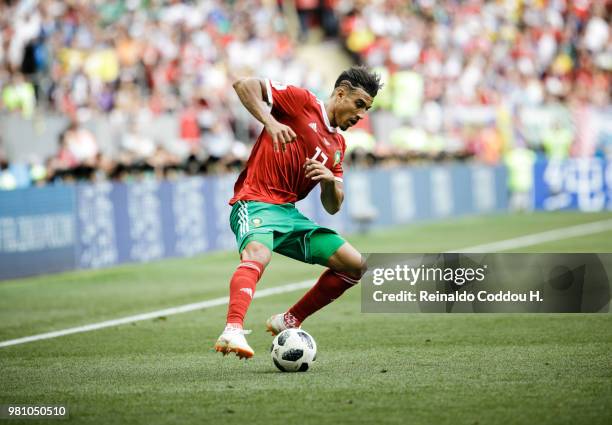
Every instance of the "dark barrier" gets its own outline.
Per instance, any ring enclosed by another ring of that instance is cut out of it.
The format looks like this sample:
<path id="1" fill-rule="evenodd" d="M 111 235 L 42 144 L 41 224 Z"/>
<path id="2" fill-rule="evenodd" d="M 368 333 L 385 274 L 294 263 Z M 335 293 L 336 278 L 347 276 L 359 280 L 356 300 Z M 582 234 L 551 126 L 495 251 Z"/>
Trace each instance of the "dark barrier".
<path id="1" fill-rule="evenodd" d="M 232 197 L 235 175 L 218 177 L 192 177 L 173 182 L 160 182 L 152 180 L 129 184 L 102 183 L 93 185 L 53 186 L 0 193 L 0 279 L 67 270 L 106 267 L 123 263 L 152 261 L 160 258 L 189 256 L 214 250 L 235 249 L 235 238 L 229 227 L 230 206 L 226 203 Z M 424 219 L 431 219 L 505 210 L 507 203 L 504 168 L 499 167 L 471 166 L 457 164 L 444 167 L 422 167 L 353 171 L 345 175 L 346 205 L 338 214 L 331 216 L 324 211 L 320 203 L 318 189 L 297 205 L 303 213 L 322 225 L 349 233 L 369 226 L 381 227 Z"/>
<path id="2" fill-rule="evenodd" d="M 39 189 L 33 188 L 4 192 L 0 192 L 0 279 L 5 279 L 29 275 L 67 270 L 75 268 L 76 237 L 75 218 L 76 209 L 74 188 L 69 187 L 56 186 Z"/>

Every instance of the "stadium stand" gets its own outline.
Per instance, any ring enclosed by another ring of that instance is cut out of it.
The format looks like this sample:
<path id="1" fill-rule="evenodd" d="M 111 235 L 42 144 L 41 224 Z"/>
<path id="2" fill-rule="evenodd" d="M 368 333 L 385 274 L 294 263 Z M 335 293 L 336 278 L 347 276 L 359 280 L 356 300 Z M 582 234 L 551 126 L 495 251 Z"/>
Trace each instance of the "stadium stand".
<path id="1" fill-rule="evenodd" d="M 231 1 L 125 1 L 101 2 L 42 0 L 0 1 L 0 188 L 9 189 L 58 180 L 93 179 L 129 179 L 150 175 L 159 177 L 232 171 L 241 167 L 260 128 L 240 107 L 230 87 L 234 76 L 253 74 L 304 86 L 324 98 L 330 85 L 316 63 L 301 59 L 300 51 L 317 46 L 321 38 L 344 49 L 344 54 L 325 49 L 326 54 L 343 55 L 378 70 L 387 82 L 370 117 L 346 135 L 351 152 L 347 157 L 356 166 L 473 158 L 486 163 L 514 163 L 531 155 L 511 155 L 514 149 L 528 149 L 551 159 L 573 156 L 612 156 L 612 130 L 610 126 L 610 76 L 612 57 L 609 4 L 602 0 L 568 1 L 450 1 L 342 0 L 281 2 L 245 0 Z M 330 56 L 330 63 L 344 60 Z"/>

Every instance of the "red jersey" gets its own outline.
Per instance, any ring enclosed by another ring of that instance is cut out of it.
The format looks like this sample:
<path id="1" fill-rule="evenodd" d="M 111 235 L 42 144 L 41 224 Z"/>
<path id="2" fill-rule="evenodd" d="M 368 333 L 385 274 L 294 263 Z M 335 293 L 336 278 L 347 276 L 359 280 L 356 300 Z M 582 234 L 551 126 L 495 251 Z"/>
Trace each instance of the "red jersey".
<path id="1" fill-rule="evenodd" d="M 233 197 L 230 201 L 230 206 L 239 200 L 251 200 L 274 204 L 293 203 L 304 198 L 319 182 L 305 177 L 304 163 L 308 157 L 317 160 L 332 171 L 337 180 L 342 181 L 342 163 L 346 146 L 344 138 L 330 126 L 324 104 L 309 91 L 295 86 L 279 84 L 266 79 L 267 98 L 272 107 L 271 114 L 277 121 L 292 128 L 298 137 L 294 142 L 286 144 L 286 151 L 275 152 L 271 136 L 264 129 L 259 136 L 246 165 L 235 184 Z"/>

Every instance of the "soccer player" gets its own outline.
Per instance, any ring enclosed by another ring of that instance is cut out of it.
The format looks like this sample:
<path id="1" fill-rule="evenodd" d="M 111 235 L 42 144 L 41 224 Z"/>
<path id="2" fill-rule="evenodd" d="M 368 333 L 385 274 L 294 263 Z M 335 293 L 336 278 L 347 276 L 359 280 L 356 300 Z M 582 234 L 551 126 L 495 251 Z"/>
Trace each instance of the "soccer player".
<path id="1" fill-rule="evenodd" d="M 353 67 L 341 73 L 336 82 L 331 97 L 325 103 L 303 88 L 255 78 L 239 79 L 233 86 L 242 103 L 251 114 L 264 125 L 247 163 L 235 184 L 230 221 L 232 230 L 235 234 L 241 261 L 230 280 L 230 296 L 226 326 L 215 345 L 215 350 L 224 354 L 234 352 L 239 358 L 250 358 L 255 353 L 244 338 L 243 321 L 254 294 L 256 285 L 275 252 L 303 262 L 322 265 L 327 267 L 314 286 L 294 305 L 284 313 L 272 316 L 266 323 L 268 330 L 274 335 L 288 328 L 299 327 L 306 318 L 339 297 L 346 290 L 359 282 L 365 270 L 365 263 L 360 253 L 333 230 L 318 225 L 301 214 L 295 207 L 295 202 L 305 198 L 318 183 L 321 187 L 320 200 L 325 210 L 332 215 L 338 212 L 343 201 L 342 164 L 345 148 L 345 141 L 335 128 L 346 130 L 365 116 L 381 86 L 379 76 L 362 67 Z M 271 106 L 270 112 L 264 102 Z"/>

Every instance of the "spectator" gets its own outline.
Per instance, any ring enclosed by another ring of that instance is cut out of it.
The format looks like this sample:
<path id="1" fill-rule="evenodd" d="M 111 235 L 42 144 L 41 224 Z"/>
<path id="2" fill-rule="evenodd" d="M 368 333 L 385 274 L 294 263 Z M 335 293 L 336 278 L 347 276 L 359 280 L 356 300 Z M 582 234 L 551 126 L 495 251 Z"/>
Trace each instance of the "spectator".
<path id="1" fill-rule="evenodd" d="M 9 164 L 6 158 L 5 158 L 0 151 L 0 190 L 11 190 L 17 188 L 17 179 L 12 173 L 9 167 Z"/>
<path id="2" fill-rule="evenodd" d="M 559 120 L 555 120 L 550 128 L 544 133 L 542 142 L 547 158 L 553 160 L 563 160 L 569 158 L 570 149 L 574 136 L 571 130 L 561 122 Z"/>
<path id="3" fill-rule="evenodd" d="M 95 167 L 99 151 L 99 148 L 95 139 L 91 131 L 81 126 L 78 119 L 73 119 L 63 136 L 65 140 L 65 146 L 67 151 L 76 162 L 77 166 L 91 167 Z"/>
<path id="4" fill-rule="evenodd" d="M 36 102 L 34 88 L 32 84 L 26 80 L 22 73 L 15 73 L 12 77 L 9 83 L 2 89 L 2 101 L 5 108 L 10 112 L 20 112 L 23 117 L 27 119 L 31 119 L 34 113 Z"/>

